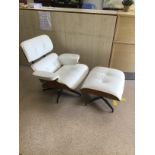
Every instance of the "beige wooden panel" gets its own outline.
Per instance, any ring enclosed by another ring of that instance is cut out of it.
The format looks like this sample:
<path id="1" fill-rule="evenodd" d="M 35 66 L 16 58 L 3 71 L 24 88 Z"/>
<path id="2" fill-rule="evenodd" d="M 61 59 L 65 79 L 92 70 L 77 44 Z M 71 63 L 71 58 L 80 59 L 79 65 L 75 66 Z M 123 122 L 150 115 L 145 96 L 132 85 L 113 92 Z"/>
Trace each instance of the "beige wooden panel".
<path id="1" fill-rule="evenodd" d="M 66 44 L 65 49 L 66 47 L 65 51 L 68 51 L 70 53 L 76 53 L 80 54 L 80 62 L 83 63 L 87 64 L 90 68 L 91 67 L 93 66 L 94 65 L 90 62 L 94 60 L 93 56 L 93 52 L 94 52 L 92 48 L 92 44 L 90 47 L 90 43 L 91 45 L 93 41 L 92 40 L 93 38 L 89 36 L 77 34 L 68 33 L 67 35 L 66 33 Z"/>
<path id="2" fill-rule="evenodd" d="M 51 15 L 52 27 L 52 31 L 63 32 L 65 32 L 65 24 L 64 13 L 60 12 L 52 12 L 50 13 Z"/>
<path id="3" fill-rule="evenodd" d="M 101 37 L 94 37 L 89 35 L 73 34 L 70 33 L 66 34 L 66 44 L 65 48 L 66 53 L 67 51 L 71 53 L 79 53 L 81 57 L 80 60 L 81 63 L 85 63 L 86 64 L 91 68 L 97 66 L 108 66 L 110 56 L 110 52 L 112 40 L 111 43 L 107 38 Z"/>
<path id="4" fill-rule="evenodd" d="M 66 42 L 65 33 L 63 32 L 56 31 L 58 32 L 52 31 L 51 34 L 51 36 L 50 36 L 52 40 L 54 48 L 54 50 L 53 48 L 54 52 L 56 52 L 58 54 L 62 54 L 63 52 L 69 52 L 67 50 L 65 51 L 66 47 Z"/>
<path id="5" fill-rule="evenodd" d="M 135 42 L 135 18 L 132 16 L 118 16 L 117 24 L 116 29 L 115 39 L 113 39 L 117 42 L 125 43 L 134 44 Z"/>
<path id="6" fill-rule="evenodd" d="M 22 25 L 23 25 L 25 29 L 33 29 L 35 24 L 35 17 L 34 19 L 35 12 L 33 11 L 22 10 L 22 14 L 21 12 L 22 16 L 21 14 L 19 21 L 20 19 L 20 23 L 22 23 Z"/>
<path id="7" fill-rule="evenodd" d="M 114 44 L 113 47 L 112 55 L 111 60 L 110 67 L 114 68 L 119 69 L 125 72 L 134 72 L 135 70 L 135 47 L 134 45 L 124 44 Z"/>
<path id="8" fill-rule="evenodd" d="M 126 16 L 133 15 L 135 14 L 132 12 L 121 12 L 109 10 L 103 10 L 87 9 L 82 9 L 72 8 L 68 8 L 52 7 L 53 8 L 49 7 L 43 7 L 41 8 L 37 8 L 39 9 L 33 8 L 20 8 L 20 10 L 28 10 L 43 11 L 58 12 L 62 12 L 75 13 L 90 14 L 106 15 L 117 15 L 118 13 L 122 15 L 128 15 Z"/>
<path id="9" fill-rule="evenodd" d="M 34 28 L 34 21 L 36 21 L 32 19 L 34 19 L 33 14 L 33 12 L 32 11 L 28 12 L 25 10 L 21 11 L 19 11 L 19 39 L 20 43 L 25 40 L 30 38 L 34 36 L 34 31 L 33 26 Z M 20 47 L 19 52 L 19 56 L 20 64 L 24 65 L 28 65 L 28 64 L 27 60 L 24 54 L 23 53 L 22 49 Z"/>
<path id="10" fill-rule="evenodd" d="M 49 35 L 53 42 L 54 46 L 54 52 L 59 54 L 67 52 L 68 53 L 79 53 L 81 56 L 80 62 L 87 64 L 90 68 L 98 65 L 101 66 L 108 66 L 109 59 L 111 51 L 111 48 L 116 20 L 116 16 L 106 15 L 85 14 L 81 13 L 72 13 L 54 12 L 50 12 L 51 16 L 52 25 L 52 29 L 50 31 L 46 31 L 40 30 L 39 21 L 38 11 L 26 10 L 20 10 L 20 42 L 27 39 L 43 34 Z M 20 64 L 25 64 L 25 57 L 20 58 Z"/>
<path id="11" fill-rule="evenodd" d="M 100 15 L 83 14 L 73 13 L 66 13 L 64 14 L 65 24 L 65 29 L 66 35 L 65 33 L 66 43 L 66 51 L 72 52 L 79 53 L 81 57 L 80 60 L 81 63 L 85 63 L 86 64 L 91 68 L 95 66 L 108 66 L 109 59 L 111 51 L 111 47 L 113 38 L 115 24 L 116 20 L 116 16 Z"/>
<path id="12" fill-rule="evenodd" d="M 63 16 L 65 20 L 65 32 L 68 33 L 75 33 L 89 35 L 101 36 L 108 37 L 112 37 L 113 35 L 114 27 L 116 20 L 116 16 L 103 15 L 99 15 L 93 14 L 95 15 L 90 14 L 86 14 L 70 13 L 64 13 Z"/>
<path id="13" fill-rule="evenodd" d="M 49 31 L 44 31 L 40 30 L 39 19 L 38 13 L 37 11 L 27 10 L 20 10 L 19 15 L 19 39 L 20 43 L 25 40 L 28 39 L 29 39 L 42 34 L 46 34 L 50 36 L 51 32 Z M 20 63 L 22 65 L 27 65 L 30 63 L 28 63 L 26 58 L 24 54 L 23 53 L 22 49 L 20 47 L 20 55 L 19 53 Z"/>

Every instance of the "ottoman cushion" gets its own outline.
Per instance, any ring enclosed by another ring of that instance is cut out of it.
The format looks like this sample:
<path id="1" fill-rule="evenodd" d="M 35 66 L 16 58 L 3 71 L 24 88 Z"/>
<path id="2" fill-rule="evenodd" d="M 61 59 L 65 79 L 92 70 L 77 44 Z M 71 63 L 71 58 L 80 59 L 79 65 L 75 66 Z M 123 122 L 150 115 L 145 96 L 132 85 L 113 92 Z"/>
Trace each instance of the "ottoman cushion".
<path id="1" fill-rule="evenodd" d="M 121 100 L 124 88 L 125 80 L 125 76 L 123 72 L 119 70 L 105 67 L 96 67 L 92 69 L 84 82 L 81 88 L 81 91 L 86 92 L 88 91 L 88 93 L 93 92 L 97 92 L 95 93 L 91 93 L 94 94 L 99 94 L 103 96 L 106 95 L 105 97 L 107 96 L 111 96 L 110 98 L 114 99 Z"/>

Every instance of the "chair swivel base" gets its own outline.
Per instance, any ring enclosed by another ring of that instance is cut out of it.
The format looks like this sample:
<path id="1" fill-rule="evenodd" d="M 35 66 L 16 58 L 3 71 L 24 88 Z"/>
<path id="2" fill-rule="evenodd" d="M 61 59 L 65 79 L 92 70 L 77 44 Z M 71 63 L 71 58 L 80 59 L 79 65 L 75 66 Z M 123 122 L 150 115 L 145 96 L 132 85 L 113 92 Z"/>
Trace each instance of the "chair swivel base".
<path id="1" fill-rule="evenodd" d="M 57 101 L 56 99 L 58 105 L 60 97 L 63 93 L 63 89 L 59 89 L 57 92 Z M 69 89 L 67 90 L 73 93 L 79 95 L 77 96 L 81 96 L 81 92 L 80 94 L 79 92 L 74 90 Z"/>
<path id="2" fill-rule="evenodd" d="M 63 94 L 63 90 L 66 90 L 78 95 L 79 96 L 81 96 L 81 93 L 75 90 L 71 89 L 65 85 L 63 84 L 61 84 L 56 81 L 48 81 L 40 79 L 40 81 L 42 84 L 42 89 L 43 91 L 52 90 L 57 90 L 57 100 L 56 100 L 58 104 L 61 95 Z"/>

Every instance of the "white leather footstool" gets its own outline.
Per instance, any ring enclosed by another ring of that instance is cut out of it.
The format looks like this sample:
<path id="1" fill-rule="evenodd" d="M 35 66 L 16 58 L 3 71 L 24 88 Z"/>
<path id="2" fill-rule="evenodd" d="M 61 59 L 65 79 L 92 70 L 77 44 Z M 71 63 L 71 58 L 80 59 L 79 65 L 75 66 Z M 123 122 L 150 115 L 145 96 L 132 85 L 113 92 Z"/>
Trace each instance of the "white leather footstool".
<path id="1" fill-rule="evenodd" d="M 104 97 L 111 99 L 117 100 L 119 101 L 121 100 L 124 89 L 125 80 L 125 76 L 123 72 L 119 70 L 114 69 L 105 67 L 96 67 L 92 69 L 87 77 L 84 82 L 81 88 L 81 92 L 83 93 L 90 94 L 97 96 L 98 97 L 93 98 L 90 102 L 94 101 L 98 99 L 103 99 L 107 105 L 111 108 L 112 112 L 114 111 L 113 107 L 110 104 Z"/>

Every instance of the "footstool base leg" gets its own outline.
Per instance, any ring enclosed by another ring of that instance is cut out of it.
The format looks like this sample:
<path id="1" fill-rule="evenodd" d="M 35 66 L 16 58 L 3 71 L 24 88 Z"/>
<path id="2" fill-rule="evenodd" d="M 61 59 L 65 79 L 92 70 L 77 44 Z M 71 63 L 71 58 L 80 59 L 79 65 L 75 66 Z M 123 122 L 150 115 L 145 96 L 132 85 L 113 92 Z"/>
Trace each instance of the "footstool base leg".
<path id="1" fill-rule="evenodd" d="M 92 102 L 99 99 L 102 99 L 102 97 L 95 97 L 88 102 Z"/>
<path id="2" fill-rule="evenodd" d="M 103 99 L 108 106 L 109 106 L 112 111 L 113 114 L 114 110 L 114 109 L 108 101 L 107 99 L 106 101 L 106 99 L 102 97 L 102 101 Z"/>
<path id="3" fill-rule="evenodd" d="M 80 95 L 82 94 L 77 91 L 70 89 L 68 90 L 71 91 L 73 93 L 79 95 L 77 96 L 82 96 Z"/>
<path id="4" fill-rule="evenodd" d="M 114 110 L 114 109 L 108 101 L 108 100 L 102 97 L 96 97 L 92 99 L 88 102 L 92 102 L 96 100 L 101 99 L 107 104 L 105 105 L 109 105 L 108 106 L 112 111 L 113 114 Z"/>

